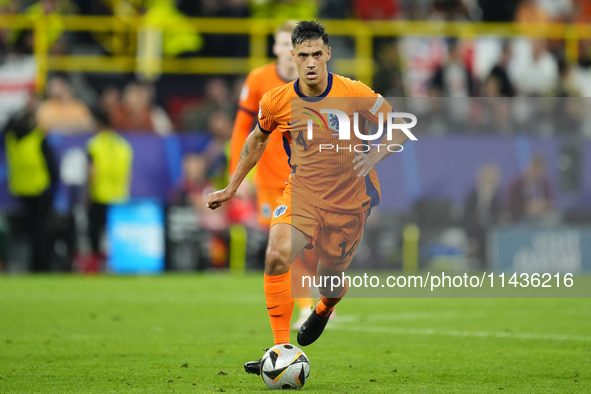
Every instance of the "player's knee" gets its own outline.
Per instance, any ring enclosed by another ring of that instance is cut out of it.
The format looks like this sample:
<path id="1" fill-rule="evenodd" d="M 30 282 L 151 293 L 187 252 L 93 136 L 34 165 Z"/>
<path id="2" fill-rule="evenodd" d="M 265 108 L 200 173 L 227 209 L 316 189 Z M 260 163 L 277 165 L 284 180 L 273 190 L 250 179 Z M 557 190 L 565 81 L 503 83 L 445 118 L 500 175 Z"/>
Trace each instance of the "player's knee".
<path id="1" fill-rule="evenodd" d="M 265 273 L 268 275 L 280 275 L 288 272 L 290 264 L 290 248 L 288 247 L 277 245 L 270 245 L 266 251 L 265 268 Z"/>

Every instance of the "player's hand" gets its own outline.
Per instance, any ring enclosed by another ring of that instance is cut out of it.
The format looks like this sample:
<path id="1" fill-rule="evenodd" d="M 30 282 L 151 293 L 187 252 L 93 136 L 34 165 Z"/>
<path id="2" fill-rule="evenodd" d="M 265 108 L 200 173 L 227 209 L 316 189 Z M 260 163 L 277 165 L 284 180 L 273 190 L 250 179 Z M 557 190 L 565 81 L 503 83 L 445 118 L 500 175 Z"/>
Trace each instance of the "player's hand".
<path id="1" fill-rule="evenodd" d="M 225 189 L 218 191 L 212 193 L 208 195 L 208 198 L 206 206 L 208 208 L 214 210 L 218 208 L 226 201 L 232 198 L 237 192 L 225 188 Z"/>
<path id="2" fill-rule="evenodd" d="M 364 177 L 369 174 L 374 167 L 376 163 L 374 156 L 370 152 L 369 154 L 363 153 L 358 153 L 353 161 L 354 164 L 356 164 L 352 170 L 359 170 L 357 177 Z"/>

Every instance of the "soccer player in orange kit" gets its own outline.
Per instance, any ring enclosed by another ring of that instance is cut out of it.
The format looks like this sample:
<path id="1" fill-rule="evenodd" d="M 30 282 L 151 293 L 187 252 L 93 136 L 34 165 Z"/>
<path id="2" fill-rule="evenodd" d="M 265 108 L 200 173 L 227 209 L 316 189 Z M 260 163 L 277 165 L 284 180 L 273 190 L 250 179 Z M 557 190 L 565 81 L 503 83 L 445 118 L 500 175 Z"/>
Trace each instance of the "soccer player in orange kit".
<path id="1" fill-rule="evenodd" d="M 291 297 L 291 274 L 290 265 L 294 257 L 304 248 L 311 248 L 320 261 L 317 272 L 321 276 L 340 275 L 350 264 L 362 234 L 368 210 L 379 201 L 379 185 L 374 166 L 390 154 L 390 150 L 375 148 L 366 153 L 356 153 L 346 149 L 321 151 L 318 142 L 337 140 L 328 128 L 314 127 L 315 139 L 304 140 L 305 126 L 298 124 L 292 113 L 292 99 L 300 99 L 308 106 L 321 105 L 325 98 L 339 98 L 364 97 L 359 107 L 354 100 L 347 100 L 350 104 L 348 115 L 353 111 L 358 112 L 374 124 L 378 124 L 377 113 L 392 112 L 390 104 L 364 84 L 328 72 L 326 64 L 331 56 L 327 34 L 322 25 L 314 21 L 299 21 L 292 33 L 292 58 L 296 64 L 299 77 L 296 81 L 270 91 L 260 100 L 257 125 L 246 141 L 234 176 L 226 188 L 209 195 L 207 206 L 214 210 L 234 196 L 241 183 L 260 158 L 273 131 L 295 139 L 294 143 L 289 145 L 290 164 L 293 170 L 278 207 L 273 214 L 266 257 L 264 284 L 267 308 L 276 345 L 290 343 L 289 326 L 294 303 Z M 320 287 L 321 299 L 299 331 L 297 339 L 300 346 L 307 346 L 320 337 L 335 306 L 344 296 L 348 288 L 346 283 L 335 289 Z M 393 132 L 389 142 L 400 146 L 409 138 L 401 129 Z M 244 367 L 247 373 L 260 374 L 260 360 L 246 363 Z M 351 136 L 351 145 L 362 140 Z M 397 117 L 393 123 L 406 123 Z M 296 209 L 292 209 L 292 203 L 298 202 Z"/>
<path id="2" fill-rule="evenodd" d="M 275 30 L 273 51 L 278 61 L 255 69 L 249 73 L 242 89 L 231 141 L 230 172 L 233 176 L 238 164 L 241 151 L 255 123 L 259 104 L 264 94 L 274 88 L 279 87 L 296 79 L 298 75 L 295 63 L 291 60 L 291 34 L 297 22 L 289 20 L 283 23 Z M 272 214 L 278 205 L 277 200 L 282 197 L 286 182 L 291 172 L 281 133 L 270 134 L 268 145 L 257 165 L 254 180 L 257 196 L 257 207 L 259 222 L 268 232 L 271 222 Z M 293 279 L 296 283 L 300 282 L 303 275 L 313 275 L 318 259 L 308 250 L 304 250 L 292 263 Z M 308 316 L 313 303 L 310 290 L 302 287 L 294 287 L 295 292 L 298 297 L 297 302 L 300 309 L 300 318 L 293 324 L 292 329 L 299 329 Z"/>

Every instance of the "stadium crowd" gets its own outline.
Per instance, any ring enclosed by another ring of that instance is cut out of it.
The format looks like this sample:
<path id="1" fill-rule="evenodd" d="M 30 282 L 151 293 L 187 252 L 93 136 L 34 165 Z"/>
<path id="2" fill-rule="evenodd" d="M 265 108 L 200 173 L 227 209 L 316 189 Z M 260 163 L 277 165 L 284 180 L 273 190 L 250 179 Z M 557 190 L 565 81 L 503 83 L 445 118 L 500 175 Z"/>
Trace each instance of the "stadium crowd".
<path id="1" fill-rule="evenodd" d="M 26 233 L 38 234 L 30 267 L 38 272 L 54 269 L 47 252 L 61 233 L 68 259 L 59 269 L 99 270 L 105 258 L 100 238 L 106 223 L 106 206 L 127 199 L 132 175 L 132 154 L 120 134 L 164 136 L 186 133 L 206 133 L 209 141 L 203 150 L 185 153 L 182 159 L 182 176 L 170 189 L 168 204 L 193 206 L 198 212 L 201 227 L 211 234 L 209 251 L 227 248 L 227 228 L 234 222 L 256 229 L 252 191 L 245 189 L 240 200 L 220 213 L 205 211 L 203 195 L 227 179 L 228 146 L 244 76 L 188 77 L 163 76 L 153 80 L 127 75 L 112 77 L 93 76 L 81 73 L 51 74 L 43 98 L 35 93 L 36 60 L 33 54 L 34 37 L 32 31 L 0 30 L 0 123 L 7 160 L 20 148 L 11 139 L 18 141 L 29 135 L 43 141 L 43 173 L 35 190 L 22 190 L 17 182 L 10 183 L 11 194 L 23 202 Z M 406 37 L 374 39 L 375 65 L 373 89 L 384 96 L 397 98 L 399 106 L 423 115 L 416 135 L 440 135 L 469 133 L 565 135 L 591 139 L 591 119 L 588 102 L 575 98 L 591 96 L 591 39 L 580 40 L 578 63 L 567 63 L 564 40 L 526 39 L 503 40 L 492 38 L 469 39 Z M 91 15 L 142 16 L 167 15 L 180 22 L 186 17 L 262 17 L 282 19 L 333 19 L 508 22 L 523 23 L 566 22 L 591 23 L 591 4 L 583 0 L 504 0 L 501 7 L 498 0 L 325 0 L 265 0 L 261 1 L 231 0 L 144 0 L 103 1 L 99 0 L 1 0 L 0 14 L 49 15 Z M 523 176 L 515 180 L 503 199 L 499 192 L 498 169 L 491 165 L 481 169 L 473 192 L 467 198 L 463 224 L 471 235 L 470 253 L 483 259 L 485 230 L 496 223 L 516 221 L 552 211 L 552 190 L 544 176 L 544 161 L 536 156 Z M 52 229 L 48 222 L 60 174 L 46 137 L 88 134 L 94 134 L 87 147 L 89 192 L 79 199 L 86 207 L 90 244 L 87 255 L 81 255 L 75 236 L 79 222 L 71 210 L 64 214 L 65 231 Z M 247 57 L 249 40 L 241 36 L 209 35 L 187 32 L 185 44 L 164 49 L 165 55 L 187 57 Z M 48 39 L 51 55 L 80 54 L 119 54 L 107 38 L 98 34 L 64 32 L 57 17 L 53 19 Z M 101 169 L 118 172 L 117 191 L 101 191 Z M 121 154 L 114 170 L 104 161 L 105 148 Z M 337 37 L 334 43 L 350 53 L 353 43 Z M 137 49 L 132 44 L 123 46 L 132 56 Z"/>

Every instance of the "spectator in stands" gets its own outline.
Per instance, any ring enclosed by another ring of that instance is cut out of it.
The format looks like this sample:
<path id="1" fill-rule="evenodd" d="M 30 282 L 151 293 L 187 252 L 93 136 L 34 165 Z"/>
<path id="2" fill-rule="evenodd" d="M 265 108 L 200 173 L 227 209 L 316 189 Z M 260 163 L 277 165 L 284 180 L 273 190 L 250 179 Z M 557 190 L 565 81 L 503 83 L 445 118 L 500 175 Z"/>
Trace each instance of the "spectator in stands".
<path id="1" fill-rule="evenodd" d="M 552 211 L 553 205 L 551 189 L 550 184 L 545 175 L 545 161 L 542 155 L 535 155 L 524 173 L 512 182 L 509 192 L 508 207 L 512 220 L 516 221 L 540 219 Z"/>
<path id="2" fill-rule="evenodd" d="M 172 124 L 166 113 L 162 108 L 155 106 L 152 102 L 153 95 L 150 86 L 144 83 L 138 82 L 132 82 L 125 87 L 121 102 L 113 107 L 109 114 L 110 121 L 113 128 L 120 131 L 146 133 L 154 133 L 160 135 L 169 135 L 172 131 Z"/>
<path id="3" fill-rule="evenodd" d="M 156 104 L 156 94 L 155 89 L 153 84 L 144 84 L 146 91 L 147 89 L 149 103 L 151 110 L 151 117 L 154 127 L 155 132 L 159 135 L 164 136 L 169 135 L 174 132 L 174 128 L 172 122 L 169 117 L 165 109 L 160 106 Z"/>
<path id="4" fill-rule="evenodd" d="M 233 126 L 232 121 L 228 114 L 220 111 L 211 114 L 209 121 L 208 131 L 212 138 L 208 144 L 203 154 L 207 164 L 209 177 L 217 177 L 224 176 L 227 172 L 227 161 L 226 152 L 229 148 L 228 144 L 232 133 Z"/>
<path id="5" fill-rule="evenodd" d="M 129 196 L 131 180 L 133 157 L 133 149 L 130 144 L 115 131 L 110 128 L 108 117 L 102 113 L 96 113 L 97 134 L 87 142 L 87 150 L 90 163 L 89 168 L 89 191 L 90 203 L 88 211 L 89 235 L 93 254 L 89 260 L 84 262 L 84 266 L 80 267 L 83 272 L 97 272 L 105 259 L 105 255 L 101 248 L 101 238 L 105 230 L 108 205 L 126 202 Z"/>
<path id="6" fill-rule="evenodd" d="M 401 11 L 401 7 L 398 0 L 353 0 L 353 11 L 356 18 L 367 20 L 390 20 L 395 18 Z"/>
<path id="7" fill-rule="evenodd" d="M 20 113 L 10 120 L 3 134 L 6 154 L 8 183 L 10 193 L 19 199 L 23 206 L 25 213 L 25 227 L 30 240 L 31 250 L 30 268 L 35 272 L 45 272 L 51 270 L 51 258 L 50 233 L 48 221 L 52 211 L 52 205 L 59 176 L 56 160 L 44 133 L 36 126 L 35 115 L 38 100 L 35 94 L 31 94 L 23 112 Z"/>
<path id="8" fill-rule="evenodd" d="M 38 108 L 36 116 L 38 125 L 45 133 L 57 133 L 67 135 L 89 132 L 93 129 L 93 124 L 91 112 L 85 104 L 74 97 L 71 85 L 68 79 L 65 75 L 53 75 L 48 82 L 48 97 Z"/>
<path id="9" fill-rule="evenodd" d="M 540 96 L 549 94 L 556 85 L 558 81 L 558 67 L 557 62 L 553 55 L 547 49 L 547 43 L 545 39 L 534 39 L 532 40 L 525 40 L 518 42 L 518 49 L 509 67 L 509 76 L 518 93 L 522 95 L 531 96 Z"/>
<path id="10" fill-rule="evenodd" d="M 207 129 L 209 120 L 212 114 L 216 112 L 224 112 L 230 116 L 236 112 L 230 99 L 230 93 L 228 85 L 224 79 L 218 78 L 208 79 L 205 88 L 204 101 L 196 108 L 190 107 L 185 109 L 183 119 L 184 126 L 186 130 L 197 131 L 203 131 Z"/>
<path id="11" fill-rule="evenodd" d="M 397 39 L 390 39 L 385 44 L 382 49 L 377 66 L 377 71 L 374 76 L 374 87 L 375 91 L 380 93 L 384 96 L 393 97 L 404 97 L 404 86 L 403 77 L 401 69 L 401 60 Z"/>
<path id="12" fill-rule="evenodd" d="M 484 264 L 486 256 L 486 237 L 488 229 L 499 222 L 501 211 L 501 205 L 499 189 L 499 170 L 497 166 L 493 164 L 488 164 L 483 166 L 479 169 L 478 176 L 475 187 L 470 193 L 464 207 L 463 224 L 467 234 L 469 242 L 467 257 L 478 260 L 479 264 L 478 268 L 486 268 Z"/>
<path id="13" fill-rule="evenodd" d="M 554 97 L 581 97 L 581 92 L 574 79 L 572 68 L 566 61 L 562 60 L 558 61 L 559 78 L 557 84 L 552 95 Z"/>
<path id="14" fill-rule="evenodd" d="M 431 13 L 430 19 L 434 20 L 457 21 L 463 21 L 467 20 L 467 10 L 466 6 L 462 0 L 433 0 L 433 5 Z"/>
<path id="15" fill-rule="evenodd" d="M 194 153 L 186 153 L 182 159 L 182 176 L 177 185 L 173 187 L 169 194 L 169 203 L 177 205 L 191 205 L 200 210 L 205 210 L 205 201 L 203 197 L 206 188 L 211 187 L 206 174 L 207 166 L 207 161 L 204 156 Z"/>
<path id="16" fill-rule="evenodd" d="M 35 80 L 37 65 L 34 57 L 28 54 L 21 42 L 4 42 L 5 46 L 0 42 L 0 129 L 6 125 L 9 119 L 22 110 L 25 106 L 31 91 L 35 89 Z M 2 34 L 9 30 L 0 30 L 0 40 L 2 40 Z"/>
<path id="17" fill-rule="evenodd" d="M 573 3 L 572 19 L 578 23 L 591 23 L 591 3 L 587 0 L 573 0 L 574 5 Z"/>
<path id="18" fill-rule="evenodd" d="M 132 82 L 127 85 L 124 90 L 122 95 L 122 99 L 120 103 L 111 109 L 109 116 L 110 122 L 113 128 L 120 131 L 129 132 L 136 132 L 153 133 L 154 129 L 151 117 L 148 92 L 140 82 Z"/>
<path id="19" fill-rule="evenodd" d="M 513 97 L 515 93 L 513 86 L 509 78 L 507 70 L 511 59 L 512 51 L 510 42 L 506 41 L 503 45 L 501 50 L 501 54 L 500 58 L 498 62 L 492 69 L 489 76 L 489 80 L 491 78 L 495 79 L 498 86 L 498 96 L 507 97 Z"/>
<path id="20" fill-rule="evenodd" d="M 108 86 L 104 88 L 101 94 L 99 102 L 99 111 L 105 114 L 109 114 L 117 107 L 121 104 L 121 93 L 119 89 L 113 86 Z"/>
<path id="21" fill-rule="evenodd" d="M 206 197 L 209 192 L 213 191 L 213 187 L 207 175 L 208 162 L 205 156 L 194 153 L 188 153 L 183 156 L 182 165 L 182 177 L 169 194 L 169 203 L 177 205 L 191 205 L 197 211 L 200 223 L 203 228 L 210 230 L 221 230 L 225 229 L 227 224 L 225 216 L 225 209 L 220 212 L 215 212 L 206 208 Z"/>
<path id="22" fill-rule="evenodd" d="M 575 81 L 577 86 L 580 90 L 583 97 L 591 97 L 591 39 L 579 40 L 579 55 L 578 64 L 573 69 L 573 78 Z"/>
<path id="23" fill-rule="evenodd" d="M 460 45 L 459 41 L 454 39 L 450 41 L 447 58 L 444 64 L 439 67 L 434 74 L 431 80 L 431 89 L 438 91 L 445 97 L 471 97 L 473 89 L 473 82 L 469 72 L 462 58 Z"/>
<path id="24" fill-rule="evenodd" d="M 474 101 L 475 106 L 478 106 L 479 111 L 474 121 L 478 124 L 480 131 L 497 134 L 507 134 L 514 131 L 514 123 L 511 108 L 512 104 L 511 99 L 504 97 L 501 91 L 501 86 L 499 79 L 490 74 L 484 82 L 482 94 L 486 99 Z"/>
<path id="25" fill-rule="evenodd" d="M 551 21 L 558 22 L 562 22 L 571 20 L 573 15 L 572 14 L 575 8 L 572 0 L 536 0 L 538 5 L 545 13 L 549 17 Z"/>
<path id="26" fill-rule="evenodd" d="M 541 5 L 539 0 L 521 0 L 519 4 L 516 12 L 515 19 L 518 23 L 549 23 L 551 20 L 547 13 Z M 550 0 L 555 1 L 557 0 Z"/>

